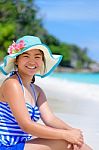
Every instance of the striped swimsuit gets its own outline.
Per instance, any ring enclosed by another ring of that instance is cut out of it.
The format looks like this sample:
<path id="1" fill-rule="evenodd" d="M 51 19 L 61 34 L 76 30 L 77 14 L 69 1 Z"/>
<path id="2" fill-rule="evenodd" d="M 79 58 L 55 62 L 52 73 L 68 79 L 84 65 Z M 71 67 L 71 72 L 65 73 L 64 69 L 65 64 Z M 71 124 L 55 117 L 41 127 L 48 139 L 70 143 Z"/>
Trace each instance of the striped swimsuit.
<path id="1" fill-rule="evenodd" d="M 21 150 L 23 150 L 23 148 L 21 148 L 22 144 L 21 146 L 20 143 L 23 143 L 23 146 L 24 148 L 24 143 L 32 138 L 32 136 L 30 134 L 26 133 L 23 131 L 22 130 L 18 124 L 18 123 L 15 119 L 11 111 L 8 103 L 6 102 L 0 102 L 0 149 L 4 150 L 3 146 L 4 147 L 6 147 L 8 149 L 9 146 L 11 150 L 12 150 L 11 147 L 12 147 L 16 150 L 16 149 Z M 32 120 L 36 122 L 37 121 L 40 119 L 40 114 L 38 106 L 37 107 L 36 103 L 34 107 L 28 103 L 26 103 L 26 106 L 30 115 L 31 119 Z M 34 86 L 35 85 L 31 84 L 31 88 L 35 99 L 35 102 L 37 102 L 37 96 L 35 91 Z M 14 74 L 17 73 L 16 74 L 18 77 L 19 82 L 21 85 L 24 93 L 24 89 L 21 78 L 17 72 L 13 72 L 15 73 Z M 10 75 L 11 77 L 13 74 L 13 73 Z M 19 144 L 19 147 L 18 145 Z"/>

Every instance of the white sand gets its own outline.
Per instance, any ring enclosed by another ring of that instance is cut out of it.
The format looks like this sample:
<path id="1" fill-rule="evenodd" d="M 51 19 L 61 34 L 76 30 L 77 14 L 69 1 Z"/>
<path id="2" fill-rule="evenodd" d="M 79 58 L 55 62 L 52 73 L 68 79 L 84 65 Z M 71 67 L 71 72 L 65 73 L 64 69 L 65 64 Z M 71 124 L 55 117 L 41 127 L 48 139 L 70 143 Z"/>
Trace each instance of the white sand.
<path id="1" fill-rule="evenodd" d="M 98 146 L 99 138 L 99 114 L 99 85 L 83 84 L 74 82 L 64 81 L 57 79 L 47 77 L 43 79 L 37 77 L 36 80 L 36 84 L 43 88 L 47 96 L 49 103 L 54 111 L 56 115 L 73 126 L 79 128 L 81 128 L 83 131 L 85 139 L 85 142 L 93 148 L 93 150 L 99 150 Z"/>

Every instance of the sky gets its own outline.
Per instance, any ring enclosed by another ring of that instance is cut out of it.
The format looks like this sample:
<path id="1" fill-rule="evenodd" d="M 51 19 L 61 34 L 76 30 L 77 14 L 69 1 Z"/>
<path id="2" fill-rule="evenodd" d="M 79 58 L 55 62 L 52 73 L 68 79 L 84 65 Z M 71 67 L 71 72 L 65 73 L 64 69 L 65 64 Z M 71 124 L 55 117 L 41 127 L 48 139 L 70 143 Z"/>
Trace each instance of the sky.
<path id="1" fill-rule="evenodd" d="M 39 14 L 43 19 L 43 24 L 49 33 L 59 39 L 60 41 L 65 42 L 70 44 L 74 44 L 82 48 L 87 48 L 88 50 L 88 56 L 94 60 L 98 62 L 99 62 L 99 0 L 35 0 L 38 7 Z"/>

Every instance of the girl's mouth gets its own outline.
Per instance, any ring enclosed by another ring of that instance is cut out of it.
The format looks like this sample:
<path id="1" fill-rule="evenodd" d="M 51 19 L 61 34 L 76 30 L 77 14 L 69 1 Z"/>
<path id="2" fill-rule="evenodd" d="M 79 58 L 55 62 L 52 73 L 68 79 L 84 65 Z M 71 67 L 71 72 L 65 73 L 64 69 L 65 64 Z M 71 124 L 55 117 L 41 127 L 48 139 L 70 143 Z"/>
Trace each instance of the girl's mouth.
<path id="1" fill-rule="evenodd" d="M 35 66 L 25 66 L 29 69 L 35 69 L 37 67 Z"/>

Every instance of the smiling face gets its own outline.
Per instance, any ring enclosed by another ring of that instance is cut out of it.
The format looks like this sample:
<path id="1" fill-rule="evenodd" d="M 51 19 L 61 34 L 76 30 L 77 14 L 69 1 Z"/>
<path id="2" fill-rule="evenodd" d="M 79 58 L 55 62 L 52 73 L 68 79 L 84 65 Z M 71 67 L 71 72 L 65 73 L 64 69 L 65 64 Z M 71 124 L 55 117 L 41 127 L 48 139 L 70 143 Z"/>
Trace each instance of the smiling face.
<path id="1" fill-rule="evenodd" d="M 18 71 L 21 73 L 28 74 L 26 75 L 32 76 L 36 74 L 40 69 L 44 62 L 43 61 L 43 52 L 38 49 L 32 49 L 34 50 L 30 50 L 26 52 L 25 52 L 17 57 L 16 62 L 17 67 L 18 65 Z"/>

